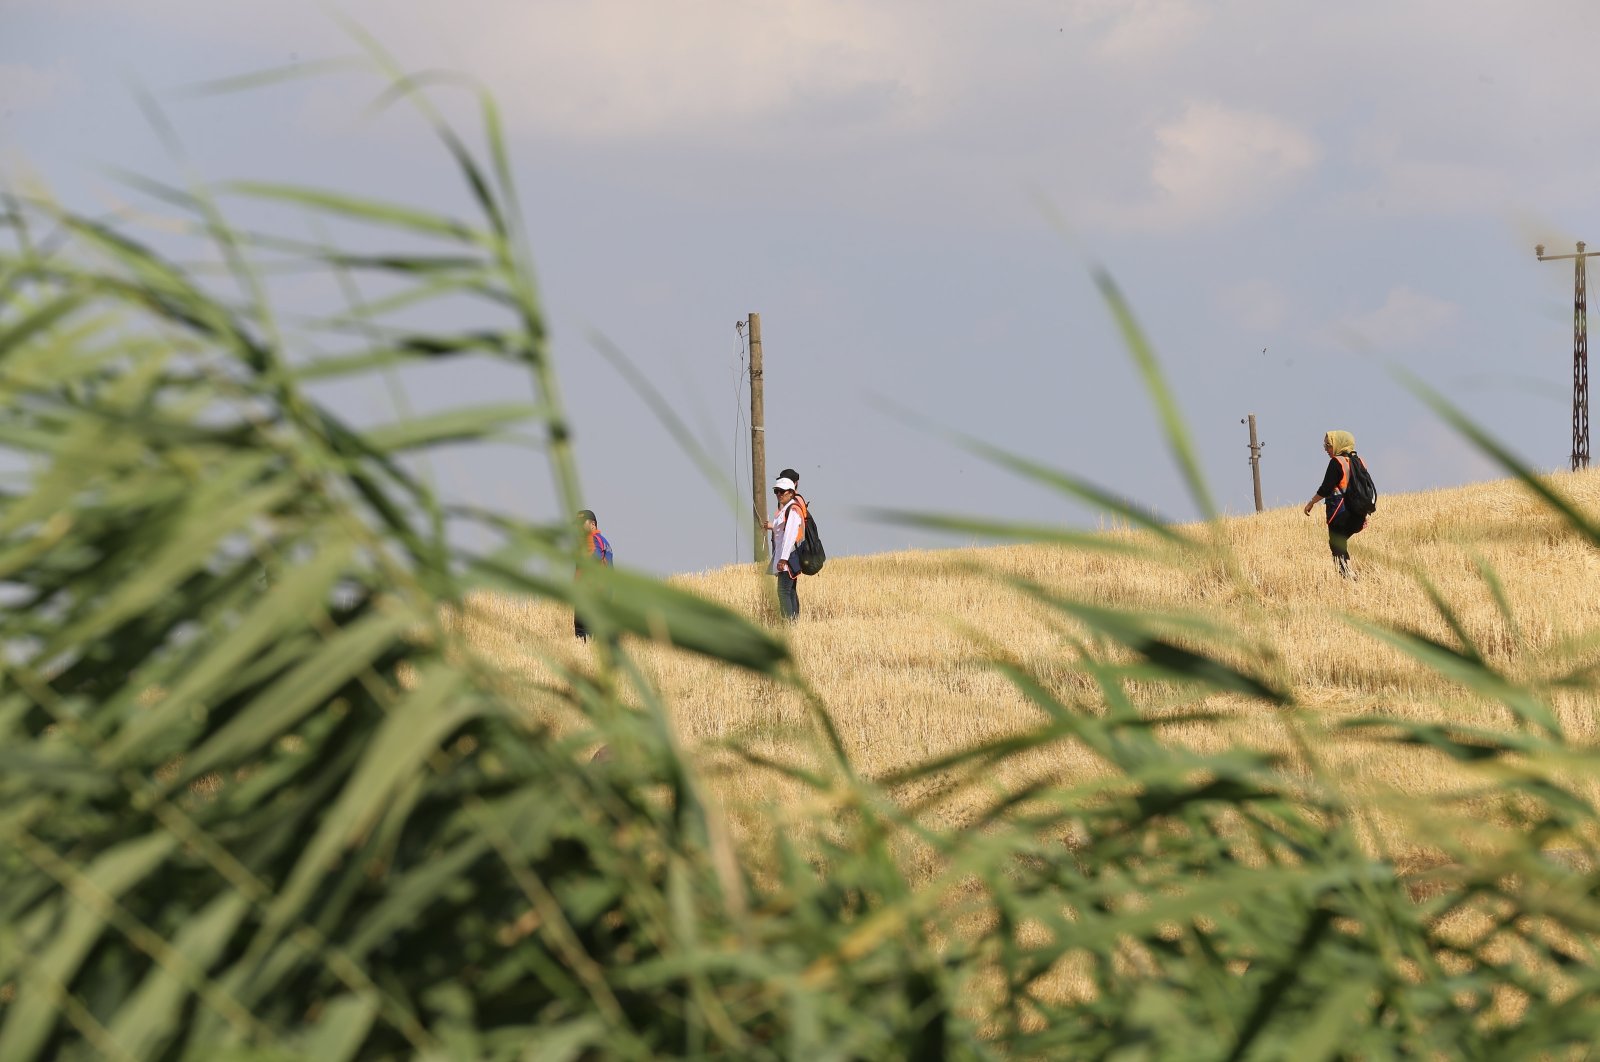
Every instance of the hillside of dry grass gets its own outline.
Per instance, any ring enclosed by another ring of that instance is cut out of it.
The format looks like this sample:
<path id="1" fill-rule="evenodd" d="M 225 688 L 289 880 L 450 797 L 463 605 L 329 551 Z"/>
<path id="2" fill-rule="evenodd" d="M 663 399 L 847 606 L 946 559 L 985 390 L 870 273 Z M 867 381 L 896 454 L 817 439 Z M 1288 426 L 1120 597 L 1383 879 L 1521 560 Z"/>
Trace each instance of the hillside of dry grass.
<path id="1" fill-rule="evenodd" d="M 1040 712 L 990 663 L 997 656 L 1022 666 L 1076 710 L 1096 711 L 1098 693 L 1082 662 L 1118 651 L 1084 642 L 1084 630 L 1007 582 L 1019 578 L 1078 601 L 1156 613 L 1185 613 L 1238 633 L 1237 659 L 1289 690 L 1313 729 L 1309 751 L 1349 787 L 1370 797 L 1377 830 L 1408 851 L 1417 845 L 1384 810 L 1419 795 L 1439 795 L 1464 783 L 1457 767 L 1425 749 L 1403 752 L 1315 726 L 1367 714 L 1503 729 L 1511 724 L 1506 708 L 1464 693 L 1431 669 L 1358 629 L 1360 621 L 1413 630 L 1453 645 L 1459 643 L 1426 589 L 1430 583 L 1478 651 L 1503 675 L 1540 685 L 1600 658 L 1600 555 L 1517 481 L 1505 481 L 1385 497 L 1366 531 L 1352 540 L 1359 581 L 1343 581 L 1330 563 L 1322 520 L 1291 507 L 1180 530 L 1198 539 L 1215 533 L 1226 547 L 1208 559 L 1133 557 L 1057 546 L 1019 545 L 833 558 L 820 576 L 802 581 L 802 618 L 789 634 L 801 678 L 825 702 L 858 770 L 873 777 L 1037 723 Z M 640 644 L 637 655 L 663 695 L 683 744 L 711 763 L 730 738 L 793 762 L 815 759 L 815 733 L 799 690 L 747 676 L 662 647 Z M 478 600 L 467 634 L 479 650 L 526 684 L 529 711 L 545 711 L 535 690 L 563 666 L 586 670 L 590 649 L 572 640 L 569 615 L 547 604 L 488 594 Z M 1194 696 L 1163 685 L 1134 683 L 1129 693 L 1147 715 L 1201 708 L 1220 718 L 1171 725 L 1168 738 L 1208 751 L 1234 742 L 1296 755 L 1285 712 L 1233 695 Z M 677 579 L 697 592 L 776 626 L 772 579 L 747 565 Z M 1040 775 L 1061 779 L 1091 777 L 1101 768 L 1084 748 L 1063 744 L 1011 759 L 988 780 L 987 790 L 1018 786 Z M 1571 741 L 1594 742 L 1596 704 L 1552 688 L 1548 695 Z M 784 804 L 786 788 L 778 779 L 753 780 L 748 768 L 723 775 L 720 787 L 734 801 Z M 1550 476 L 1549 482 L 1584 512 L 1600 514 L 1600 471 Z M 937 806 L 939 817 L 958 824 L 975 806 L 971 793 Z M 1107 532 L 1111 538 L 1148 543 L 1139 532 Z M 903 796 L 929 797 L 926 781 Z"/>

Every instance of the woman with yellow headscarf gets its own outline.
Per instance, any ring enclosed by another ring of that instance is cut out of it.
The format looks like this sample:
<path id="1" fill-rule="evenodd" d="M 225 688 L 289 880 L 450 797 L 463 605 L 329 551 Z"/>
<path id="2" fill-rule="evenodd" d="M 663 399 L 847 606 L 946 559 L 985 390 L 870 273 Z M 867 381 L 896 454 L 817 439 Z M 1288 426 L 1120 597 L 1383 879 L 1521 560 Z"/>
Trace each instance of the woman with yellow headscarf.
<path id="1" fill-rule="evenodd" d="M 1327 519 L 1330 551 L 1340 575 L 1353 580 L 1355 576 L 1348 550 L 1348 539 L 1365 527 L 1366 514 L 1357 515 L 1346 506 L 1344 495 L 1349 486 L 1352 462 L 1361 461 L 1364 469 L 1366 464 L 1355 451 L 1355 442 L 1352 433 L 1336 430 L 1325 433 L 1323 446 L 1330 459 L 1318 492 L 1305 504 L 1304 511 L 1307 516 L 1318 501 L 1324 502 Z"/>

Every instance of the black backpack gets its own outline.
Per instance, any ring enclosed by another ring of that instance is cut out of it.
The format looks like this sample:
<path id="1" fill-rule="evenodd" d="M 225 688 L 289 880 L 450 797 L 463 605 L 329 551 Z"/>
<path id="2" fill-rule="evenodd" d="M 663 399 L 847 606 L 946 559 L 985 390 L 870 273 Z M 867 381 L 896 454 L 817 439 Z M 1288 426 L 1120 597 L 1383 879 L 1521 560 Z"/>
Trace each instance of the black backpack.
<path id="1" fill-rule="evenodd" d="M 1363 518 L 1375 511 L 1377 504 L 1377 492 L 1373 481 L 1364 461 L 1352 450 L 1349 455 L 1349 471 L 1348 480 L 1344 493 L 1346 509 L 1354 515 Z"/>
<path id="2" fill-rule="evenodd" d="M 815 520 L 807 504 L 803 535 L 797 546 L 799 564 L 801 573 L 807 575 L 816 575 L 822 568 L 826 560 L 826 555 Z"/>

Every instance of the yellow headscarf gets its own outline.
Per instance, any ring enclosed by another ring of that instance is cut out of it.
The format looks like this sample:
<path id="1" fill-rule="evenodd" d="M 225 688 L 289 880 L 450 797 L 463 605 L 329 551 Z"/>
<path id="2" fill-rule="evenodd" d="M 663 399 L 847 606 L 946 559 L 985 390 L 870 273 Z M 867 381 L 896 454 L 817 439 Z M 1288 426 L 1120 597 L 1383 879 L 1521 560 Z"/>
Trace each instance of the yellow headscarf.
<path id="1" fill-rule="evenodd" d="M 1324 442 L 1332 447 L 1332 453 L 1336 456 L 1351 453 L 1355 448 L 1355 441 L 1353 435 L 1349 432 L 1336 430 L 1325 433 Z"/>

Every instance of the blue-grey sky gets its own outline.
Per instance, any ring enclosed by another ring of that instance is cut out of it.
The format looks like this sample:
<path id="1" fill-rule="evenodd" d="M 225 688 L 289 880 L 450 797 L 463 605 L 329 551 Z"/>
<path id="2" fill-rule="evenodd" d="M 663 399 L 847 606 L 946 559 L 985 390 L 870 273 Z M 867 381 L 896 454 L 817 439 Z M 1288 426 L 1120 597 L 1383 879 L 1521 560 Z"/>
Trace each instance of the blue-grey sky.
<path id="1" fill-rule="evenodd" d="M 1426 490 L 1495 474 L 1390 378 L 1389 365 L 1422 375 L 1541 469 L 1565 468 L 1570 450 L 1571 264 L 1535 262 L 1531 247 L 1600 240 L 1600 114 L 1587 73 L 1600 7 L 1580 0 L 1522 2 L 1211 0 L 350 0 L 340 7 L 412 68 L 468 71 L 496 95 L 506 118 L 566 397 L 574 413 L 584 493 L 624 562 L 661 573 L 707 569 L 750 556 L 736 516 L 594 346 L 603 335 L 642 369 L 748 494 L 735 321 L 761 313 L 767 363 L 768 471 L 796 466 L 834 554 L 877 552 L 936 541 L 859 515 L 865 507 L 919 508 L 1093 526 L 1095 515 L 1015 479 L 886 410 L 889 405 L 1094 479 L 1176 519 L 1194 515 L 1089 271 L 1102 263 L 1129 297 L 1178 393 L 1219 505 L 1238 513 L 1252 506 L 1243 416 L 1259 416 L 1267 504 L 1303 503 L 1320 481 L 1324 429 L 1353 430 L 1382 490 Z M 9 184 L 42 180 L 67 201 L 96 210 L 130 196 L 100 172 L 106 162 L 169 179 L 182 176 L 127 89 L 137 83 L 162 102 L 184 145 L 191 176 L 296 180 L 467 212 L 466 196 L 428 132 L 403 110 L 362 118 L 377 89 L 370 75 L 333 75 L 236 96 L 194 98 L 179 91 L 197 82 L 358 51 L 324 7 L 304 0 L 0 0 L 0 173 Z M 503 452 L 438 466 L 452 493 L 540 517 L 556 516 L 548 476 L 535 454 Z M 417 402 L 503 396 L 505 380 L 458 370 L 414 380 Z M 389 408 L 387 392 L 331 396 L 358 418 Z"/>

